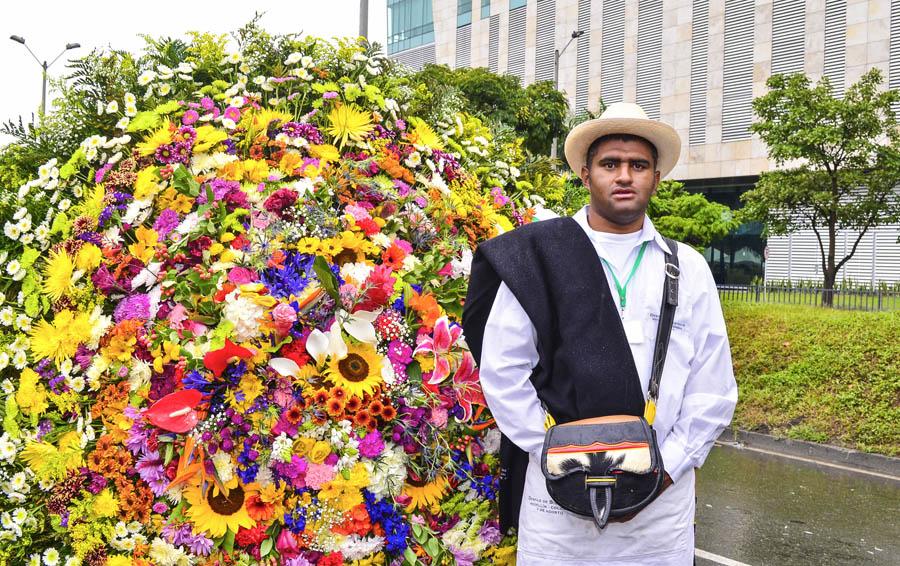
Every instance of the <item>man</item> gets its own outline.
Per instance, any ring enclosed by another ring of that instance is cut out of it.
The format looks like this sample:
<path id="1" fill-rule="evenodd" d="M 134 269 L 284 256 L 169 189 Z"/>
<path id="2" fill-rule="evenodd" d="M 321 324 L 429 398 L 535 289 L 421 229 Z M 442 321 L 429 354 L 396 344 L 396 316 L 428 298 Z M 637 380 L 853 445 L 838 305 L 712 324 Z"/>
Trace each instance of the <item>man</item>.
<path id="1" fill-rule="evenodd" d="M 676 164 L 682 142 L 670 125 L 647 118 L 639 105 L 617 102 L 599 117 L 575 127 L 565 141 L 565 157 L 590 192 L 590 204 L 572 217 L 535 222 L 481 244 L 476 252 L 464 317 L 466 337 L 479 365 L 484 395 L 503 435 L 500 505 L 503 527 L 518 526 L 518 564 L 684 565 L 693 563 L 694 471 L 704 461 L 715 439 L 731 419 L 737 396 L 725 326 L 715 284 L 704 258 L 689 246 L 677 245 L 680 268 L 678 304 L 661 382 L 654 425 L 666 474 L 666 489 L 636 516 L 608 524 L 601 532 L 591 519 L 563 510 L 549 497 L 540 467 L 546 408 L 558 423 L 611 414 L 642 415 L 647 393 L 664 280 L 664 259 L 668 246 L 645 213 L 659 182 Z"/>

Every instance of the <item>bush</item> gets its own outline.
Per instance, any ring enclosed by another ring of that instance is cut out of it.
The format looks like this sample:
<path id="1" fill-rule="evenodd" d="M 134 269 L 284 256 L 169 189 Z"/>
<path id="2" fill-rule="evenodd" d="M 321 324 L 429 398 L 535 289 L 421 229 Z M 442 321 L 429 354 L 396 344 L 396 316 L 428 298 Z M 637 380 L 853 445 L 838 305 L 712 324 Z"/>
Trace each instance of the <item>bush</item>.
<path id="1" fill-rule="evenodd" d="M 745 304 L 728 302 L 723 304 L 731 341 L 734 366 L 740 392 L 734 423 L 741 428 L 790 437 L 842 445 L 866 451 L 897 455 L 900 447 L 900 314 L 836 311 L 803 306 Z"/>

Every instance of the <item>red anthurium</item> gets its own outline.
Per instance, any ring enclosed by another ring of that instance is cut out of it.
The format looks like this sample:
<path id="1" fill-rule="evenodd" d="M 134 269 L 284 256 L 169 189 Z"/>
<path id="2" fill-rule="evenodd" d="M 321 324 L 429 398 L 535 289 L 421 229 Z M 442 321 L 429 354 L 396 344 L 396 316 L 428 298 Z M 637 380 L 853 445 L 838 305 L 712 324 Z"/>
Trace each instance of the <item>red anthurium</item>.
<path id="1" fill-rule="evenodd" d="M 153 425 L 170 432 L 182 433 L 192 430 L 199 420 L 199 416 L 193 409 L 199 404 L 202 398 L 202 393 L 194 389 L 185 389 L 167 395 L 160 399 L 145 411 L 144 415 Z"/>
<path id="2" fill-rule="evenodd" d="M 233 358 L 247 359 L 252 357 L 254 354 L 251 350 L 239 346 L 226 339 L 225 345 L 222 349 L 211 351 L 204 355 L 204 363 L 205 367 L 213 372 L 216 377 L 220 377 Z"/>

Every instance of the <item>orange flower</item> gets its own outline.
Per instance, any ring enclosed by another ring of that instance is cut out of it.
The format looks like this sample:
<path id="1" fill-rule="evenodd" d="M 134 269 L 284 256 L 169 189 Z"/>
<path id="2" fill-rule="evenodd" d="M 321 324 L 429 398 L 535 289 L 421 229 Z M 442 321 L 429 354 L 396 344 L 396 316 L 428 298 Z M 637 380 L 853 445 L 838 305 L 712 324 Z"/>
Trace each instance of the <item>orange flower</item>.
<path id="1" fill-rule="evenodd" d="M 395 243 L 393 243 L 382 253 L 382 258 L 383 264 L 388 266 L 394 270 L 398 270 L 402 268 L 404 259 L 408 253 Z"/>
<path id="2" fill-rule="evenodd" d="M 433 294 L 427 292 L 421 294 L 414 292 L 409 300 L 409 306 L 419 314 L 422 318 L 423 325 L 429 330 L 433 327 L 436 322 L 442 315 L 442 309 Z"/>
<path id="3" fill-rule="evenodd" d="M 334 386 L 328 393 L 330 398 L 336 399 L 342 402 L 342 404 L 346 402 L 347 394 L 344 388 L 340 386 Z"/>
<path id="4" fill-rule="evenodd" d="M 326 410 L 329 415 L 336 418 L 342 414 L 344 409 L 344 404 L 342 401 L 335 398 L 329 398 L 329 399 L 326 405 Z"/>
<path id="5" fill-rule="evenodd" d="M 275 506 L 273 504 L 264 502 L 261 498 L 259 494 L 254 493 L 247 498 L 246 505 L 249 516 L 256 521 L 262 522 L 268 521 L 274 517 Z"/>
<path id="6" fill-rule="evenodd" d="M 345 406 L 345 410 L 351 413 L 354 413 L 360 409 L 362 402 L 359 398 L 355 396 L 351 396 L 347 401 Z"/>
<path id="7" fill-rule="evenodd" d="M 327 403 L 329 399 L 329 394 L 324 390 L 319 390 L 314 394 L 313 399 L 314 403 L 318 405 L 323 405 Z"/>
<path id="8" fill-rule="evenodd" d="M 357 412 L 354 419 L 356 425 L 363 427 L 369 427 L 373 422 L 371 415 L 367 410 L 362 410 Z"/>
<path id="9" fill-rule="evenodd" d="M 396 410 L 392 406 L 388 405 L 382 409 L 380 416 L 382 420 L 386 422 L 392 421 L 396 416 Z"/>
<path id="10" fill-rule="evenodd" d="M 385 406 L 380 401 L 376 399 L 369 404 L 368 409 L 373 416 L 377 416 L 381 414 Z"/>

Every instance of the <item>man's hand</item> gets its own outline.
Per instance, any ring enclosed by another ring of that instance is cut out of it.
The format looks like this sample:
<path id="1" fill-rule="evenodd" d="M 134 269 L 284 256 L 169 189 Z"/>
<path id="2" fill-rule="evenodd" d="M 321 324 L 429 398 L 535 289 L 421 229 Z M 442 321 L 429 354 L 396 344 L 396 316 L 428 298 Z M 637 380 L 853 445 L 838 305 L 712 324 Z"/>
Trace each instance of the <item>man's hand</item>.
<path id="1" fill-rule="evenodd" d="M 637 512 L 623 516 L 617 517 L 610 517 L 608 520 L 609 523 L 624 523 L 629 521 L 633 519 L 637 514 Z M 674 483 L 673 481 L 667 472 L 664 472 L 664 476 L 661 488 L 657 497 L 663 493 L 666 489 Z"/>

